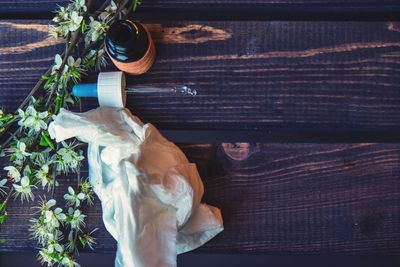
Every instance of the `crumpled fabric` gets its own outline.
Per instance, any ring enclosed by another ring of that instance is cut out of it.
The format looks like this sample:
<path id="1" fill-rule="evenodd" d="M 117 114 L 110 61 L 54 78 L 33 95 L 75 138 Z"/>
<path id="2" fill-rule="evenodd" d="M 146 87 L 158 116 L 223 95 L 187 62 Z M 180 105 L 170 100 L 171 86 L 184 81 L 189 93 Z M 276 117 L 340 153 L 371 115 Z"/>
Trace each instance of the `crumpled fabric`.
<path id="1" fill-rule="evenodd" d="M 181 150 L 174 144 L 165 139 L 153 125 L 143 123 L 128 110 L 102 107 L 83 113 L 75 113 L 62 109 L 55 119 L 49 126 L 49 134 L 58 142 L 75 137 L 88 145 L 89 180 L 101 202 L 105 227 L 118 243 L 115 263 L 115 267 L 168 267 L 176 266 L 176 255 L 192 250 L 202 245 L 223 230 L 222 216 L 218 208 L 201 203 L 204 188 L 195 164 L 190 163 Z"/>

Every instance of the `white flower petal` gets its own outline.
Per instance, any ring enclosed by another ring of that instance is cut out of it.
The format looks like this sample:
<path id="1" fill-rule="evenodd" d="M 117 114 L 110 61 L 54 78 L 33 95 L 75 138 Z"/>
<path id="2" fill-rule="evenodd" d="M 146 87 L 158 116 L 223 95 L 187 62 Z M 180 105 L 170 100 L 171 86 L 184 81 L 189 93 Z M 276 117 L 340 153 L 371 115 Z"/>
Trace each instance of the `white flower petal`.
<path id="1" fill-rule="evenodd" d="M 67 60 L 67 64 L 70 66 L 73 66 L 75 61 L 73 57 L 71 56 L 69 56 Z"/>
<path id="2" fill-rule="evenodd" d="M 25 113 L 22 109 L 18 109 L 18 113 L 21 118 L 25 117 Z"/>
<path id="3" fill-rule="evenodd" d="M 64 213 L 60 213 L 62 214 L 58 214 L 57 217 L 60 221 L 65 221 L 67 217 L 66 216 Z"/>
<path id="4" fill-rule="evenodd" d="M 56 200 L 52 199 L 51 198 L 48 202 L 47 200 L 47 206 L 50 207 L 54 206 L 56 204 Z"/>
<path id="5" fill-rule="evenodd" d="M 17 145 L 20 151 L 25 152 L 26 148 L 26 144 L 22 142 L 18 142 L 18 144 Z"/>
<path id="6" fill-rule="evenodd" d="M 46 164 L 42 166 L 41 169 L 44 173 L 48 173 L 49 171 L 49 166 Z"/>
<path id="7" fill-rule="evenodd" d="M 0 182 L 0 187 L 2 187 L 7 183 L 7 179 L 2 179 Z"/>
<path id="8" fill-rule="evenodd" d="M 62 209 L 60 208 L 56 208 L 54 211 L 55 214 L 60 214 L 62 211 Z"/>
<path id="9" fill-rule="evenodd" d="M 18 192 L 21 192 L 22 187 L 20 185 L 14 184 L 13 185 L 14 189 Z"/>
<path id="10" fill-rule="evenodd" d="M 72 195 L 76 194 L 75 193 L 74 189 L 70 186 L 68 188 L 68 192 Z"/>
<path id="11" fill-rule="evenodd" d="M 26 187 L 29 186 L 29 182 L 30 184 L 29 179 L 29 178 L 25 176 L 21 179 L 20 183 L 22 187 Z"/>
<path id="12" fill-rule="evenodd" d="M 59 68 L 60 67 L 62 63 L 62 59 L 60 55 L 58 54 L 56 54 L 55 59 L 56 67 Z"/>
<path id="13" fill-rule="evenodd" d="M 61 252 L 62 252 L 63 249 L 61 245 L 59 244 L 55 244 L 54 247 L 56 251 Z"/>
<path id="14" fill-rule="evenodd" d="M 47 129 L 47 125 L 44 121 L 40 120 L 38 124 L 39 128 L 44 129 L 44 130 Z"/>
<path id="15" fill-rule="evenodd" d="M 39 118 L 42 119 L 46 118 L 48 116 L 48 112 L 46 111 L 44 112 L 39 113 Z"/>
<path id="16" fill-rule="evenodd" d="M 33 126 L 35 122 L 35 118 L 31 116 L 29 116 L 29 118 L 28 116 L 24 122 L 23 120 L 23 126 L 27 127 L 31 127 Z"/>

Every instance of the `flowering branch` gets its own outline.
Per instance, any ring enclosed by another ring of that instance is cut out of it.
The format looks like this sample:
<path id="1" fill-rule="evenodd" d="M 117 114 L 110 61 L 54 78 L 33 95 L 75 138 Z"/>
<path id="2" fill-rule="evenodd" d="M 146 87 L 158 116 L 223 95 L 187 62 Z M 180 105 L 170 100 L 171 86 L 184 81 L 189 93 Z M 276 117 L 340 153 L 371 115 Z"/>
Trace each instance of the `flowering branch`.
<path id="1" fill-rule="evenodd" d="M 93 193 L 89 182 L 80 180 L 80 166 L 84 159 L 79 142 L 75 141 L 56 144 L 50 138 L 48 131 L 48 125 L 58 113 L 61 108 L 67 108 L 78 101 L 71 94 L 72 87 L 80 81 L 83 75 L 88 71 L 95 68 L 99 69 L 107 64 L 103 41 L 110 24 L 116 19 L 126 16 L 140 4 L 140 0 L 122 0 L 118 2 L 111 0 L 105 1 L 98 11 L 90 13 L 90 0 L 75 0 L 67 6 L 59 8 L 53 20 L 54 24 L 50 25 L 50 35 L 55 38 L 64 38 L 66 42 L 66 50 L 60 55 L 56 54 L 53 64 L 39 80 L 14 113 L 7 113 L 0 109 L 0 140 L 7 134 L 11 134 L 0 146 L 0 157 L 7 158 L 9 164 L 4 169 L 7 173 L 8 178 L 0 178 L 0 206 L 0 224 L 7 220 L 7 204 L 12 197 L 18 198 L 22 201 L 33 201 L 38 187 L 52 194 L 51 199 L 47 201 L 45 196 L 40 197 L 41 201 L 38 209 L 39 217 L 31 219 L 32 225 L 32 237 L 36 239 L 41 246 L 39 258 L 42 263 L 52 267 L 55 263 L 59 266 L 79 266 L 74 257 L 78 248 L 86 247 L 93 248 L 95 241 L 92 235 L 95 230 L 85 231 L 85 220 L 86 216 L 81 209 L 83 203 L 93 204 Z M 77 173 L 78 184 L 76 188 L 68 186 L 68 193 L 64 195 L 65 207 L 56 207 L 57 202 L 54 198 L 55 189 L 58 185 L 57 176 Z M 9 130 L 15 128 L 14 132 Z"/>

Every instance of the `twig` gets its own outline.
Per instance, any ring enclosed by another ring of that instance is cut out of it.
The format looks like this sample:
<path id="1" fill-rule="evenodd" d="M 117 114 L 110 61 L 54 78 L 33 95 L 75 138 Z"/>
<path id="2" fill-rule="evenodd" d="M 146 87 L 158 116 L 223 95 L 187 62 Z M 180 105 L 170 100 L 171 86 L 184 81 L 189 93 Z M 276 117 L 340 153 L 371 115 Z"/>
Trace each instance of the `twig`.
<path id="1" fill-rule="evenodd" d="M 16 135 L 21 134 L 19 133 L 23 130 L 22 129 L 20 126 L 16 131 L 14 131 L 6 141 L 0 145 L 0 151 L 4 148 L 13 140 Z"/>
<path id="2" fill-rule="evenodd" d="M 6 207 L 7 203 L 11 197 L 14 191 L 14 187 L 12 186 L 11 185 L 10 191 L 8 193 L 6 198 L 3 203 L 4 205 L 4 210 Z"/>

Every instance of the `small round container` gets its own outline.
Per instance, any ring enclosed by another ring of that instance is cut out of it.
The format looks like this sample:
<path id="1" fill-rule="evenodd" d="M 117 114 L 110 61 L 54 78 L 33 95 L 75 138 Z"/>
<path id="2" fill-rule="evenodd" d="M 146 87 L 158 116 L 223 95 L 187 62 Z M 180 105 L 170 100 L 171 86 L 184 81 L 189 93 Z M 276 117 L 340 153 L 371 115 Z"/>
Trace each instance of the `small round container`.
<path id="1" fill-rule="evenodd" d="M 108 54 L 112 61 L 118 69 L 132 75 L 139 75 L 148 71 L 154 62 L 156 53 L 154 43 L 149 32 L 145 27 L 145 26 L 137 22 L 133 22 L 129 20 L 118 20 L 112 24 L 107 32 L 105 39 L 105 47 Z"/>

